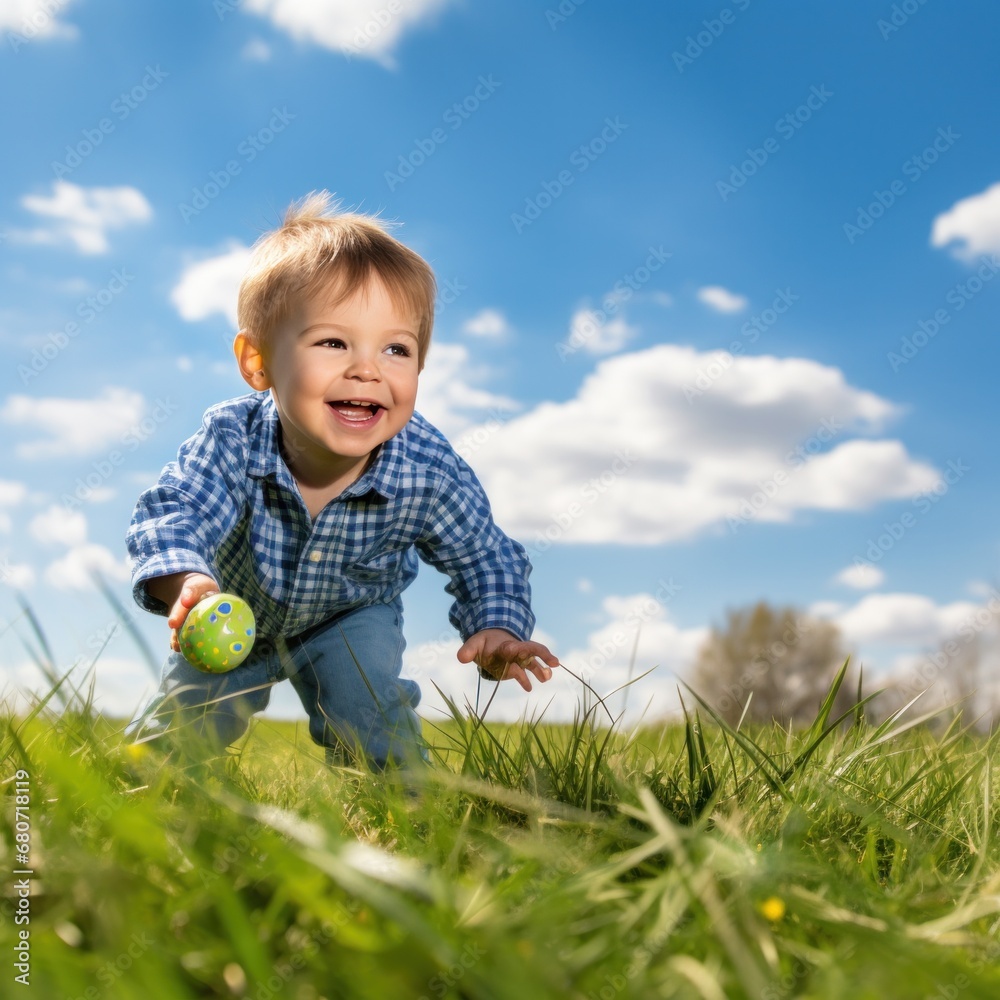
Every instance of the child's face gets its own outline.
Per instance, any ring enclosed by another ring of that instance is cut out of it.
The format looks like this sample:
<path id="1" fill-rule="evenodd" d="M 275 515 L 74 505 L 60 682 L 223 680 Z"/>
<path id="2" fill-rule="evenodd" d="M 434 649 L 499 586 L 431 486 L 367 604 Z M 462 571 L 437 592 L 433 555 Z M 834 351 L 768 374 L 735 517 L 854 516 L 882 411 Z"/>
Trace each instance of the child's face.
<path id="1" fill-rule="evenodd" d="M 293 474 L 306 474 L 310 479 L 328 473 L 338 475 L 363 462 L 376 447 L 398 433 L 413 416 L 418 380 L 418 347 L 416 318 L 399 312 L 380 280 L 375 279 L 333 308 L 322 294 L 305 298 L 275 330 L 264 353 L 264 369 L 280 415 L 287 461 Z"/>

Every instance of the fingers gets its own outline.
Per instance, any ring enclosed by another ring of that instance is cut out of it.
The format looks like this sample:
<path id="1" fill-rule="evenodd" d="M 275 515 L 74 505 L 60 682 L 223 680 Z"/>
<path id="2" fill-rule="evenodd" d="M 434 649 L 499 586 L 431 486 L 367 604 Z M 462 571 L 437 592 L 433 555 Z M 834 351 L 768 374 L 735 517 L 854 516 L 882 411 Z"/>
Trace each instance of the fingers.
<path id="1" fill-rule="evenodd" d="M 187 612 L 199 602 L 206 597 L 219 592 L 218 584 L 209 577 L 201 574 L 194 574 L 185 580 L 180 593 L 168 616 L 168 625 L 175 630 L 180 628 L 187 616 Z"/>
<path id="2" fill-rule="evenodd" d="M 520 686 L 527 692 L 532 691 L 532 686 L 530 680 L 522 667 L 517 664 L 508 665 L 506 673 L 507 678 L 512 678 L 517 681 Z"/>
<path id="3" fill-rule="evenodd" d="M 492 679 L 498 682 L 513 679 L 526 691 L 532 691 L 532 685 L 524 670 L 519 664 L 511 662 L 481 667 Z"/>
<path id="4" fill-rule="evenodd" d="M 497 679 L 515 679 L 525 691 L 533 690 L 527 673 L 533 674 L 542 684 L 552 678 L 552 667 L 559 667 L 558 659 L 543 645 L 533 642 L 521 642 L 513 640 L 502 644 L 493 651 L 488 663 L 480 663 Z M 539 658 L 543 658 L 545 662 L 539 662 Z"/>
<path id="5" fill-rule="evenodd" d="M 556 656 L 544 645 L 535 641 L 520 640 L 500 630 L 487 629 L 470 637 L 457 651 L 457 660 L 464 663 L 475 661 L 483 675 L 497 680 L 514 679 L 526 691 L 532 690 L 529 673 L 543 683 L 551 679 L 552 669 L 560 665 Z"/>
<path id="6" fill-rule="evenodd" d="M 456 655 L 458 660 L 463 663 L 468 663 L 478 659 L 484 643 L 475 636 L 473 636 L 461 646 Z"/>

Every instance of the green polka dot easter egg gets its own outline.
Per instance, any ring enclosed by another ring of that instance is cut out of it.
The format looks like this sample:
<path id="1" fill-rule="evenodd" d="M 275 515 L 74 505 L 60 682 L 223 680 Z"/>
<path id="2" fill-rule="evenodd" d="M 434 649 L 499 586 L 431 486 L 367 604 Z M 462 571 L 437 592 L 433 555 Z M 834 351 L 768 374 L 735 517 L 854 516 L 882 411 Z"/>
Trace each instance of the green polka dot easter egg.
<path id="1" fill-rule="evenodd" d="M 205 598 L 194 606 L 189 612 L 178 637 L 181 652 L 191 665 L 206 673 L 225 673 L 240 665 L 250 653 L 255 639 L 256 625 L 254 615 L 248 604 L 238 596 L 227 593 L 218 593 Z"/>

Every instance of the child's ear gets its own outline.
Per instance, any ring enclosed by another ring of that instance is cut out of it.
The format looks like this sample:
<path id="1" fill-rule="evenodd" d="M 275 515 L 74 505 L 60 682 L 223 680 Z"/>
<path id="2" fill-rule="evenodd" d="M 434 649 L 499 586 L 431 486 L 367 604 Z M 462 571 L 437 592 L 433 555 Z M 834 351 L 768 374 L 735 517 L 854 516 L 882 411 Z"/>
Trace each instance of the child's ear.
<path id="1" fill-rule="evenodd" d="M 271 388 L 271 383 L 264 369 L 264 360 L 260 349 L 251 342 L 246 331 L 240 331 L 235 337 L 233 347 L 242 377 L 253 390 L 265 390 Z"/>

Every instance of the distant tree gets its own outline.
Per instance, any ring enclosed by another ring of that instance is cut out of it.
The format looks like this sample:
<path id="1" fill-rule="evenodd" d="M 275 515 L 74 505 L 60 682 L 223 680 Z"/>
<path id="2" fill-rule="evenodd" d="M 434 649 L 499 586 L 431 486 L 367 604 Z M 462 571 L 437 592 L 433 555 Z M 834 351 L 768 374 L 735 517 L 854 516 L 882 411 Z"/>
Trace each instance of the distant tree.
<path id="1" fill-rule="evenodd" d="M 757 722 L 808 723 L 814 718 L 835 674 L 846 658 L 839 630 L 835 625 L 809 616 L 791 607 L 776 609 L 762 601 L 751 608 L 727 611 L 725 627 L 714 627 L 700 650 L 693 672 L 692 687 L 730 723 L 738 722 L 748 698 L 752 695 L 746 718 Z M 856 698 L 856 682 L 846 678 L 835 705 L 837 714 L 850 708 Z"/>

